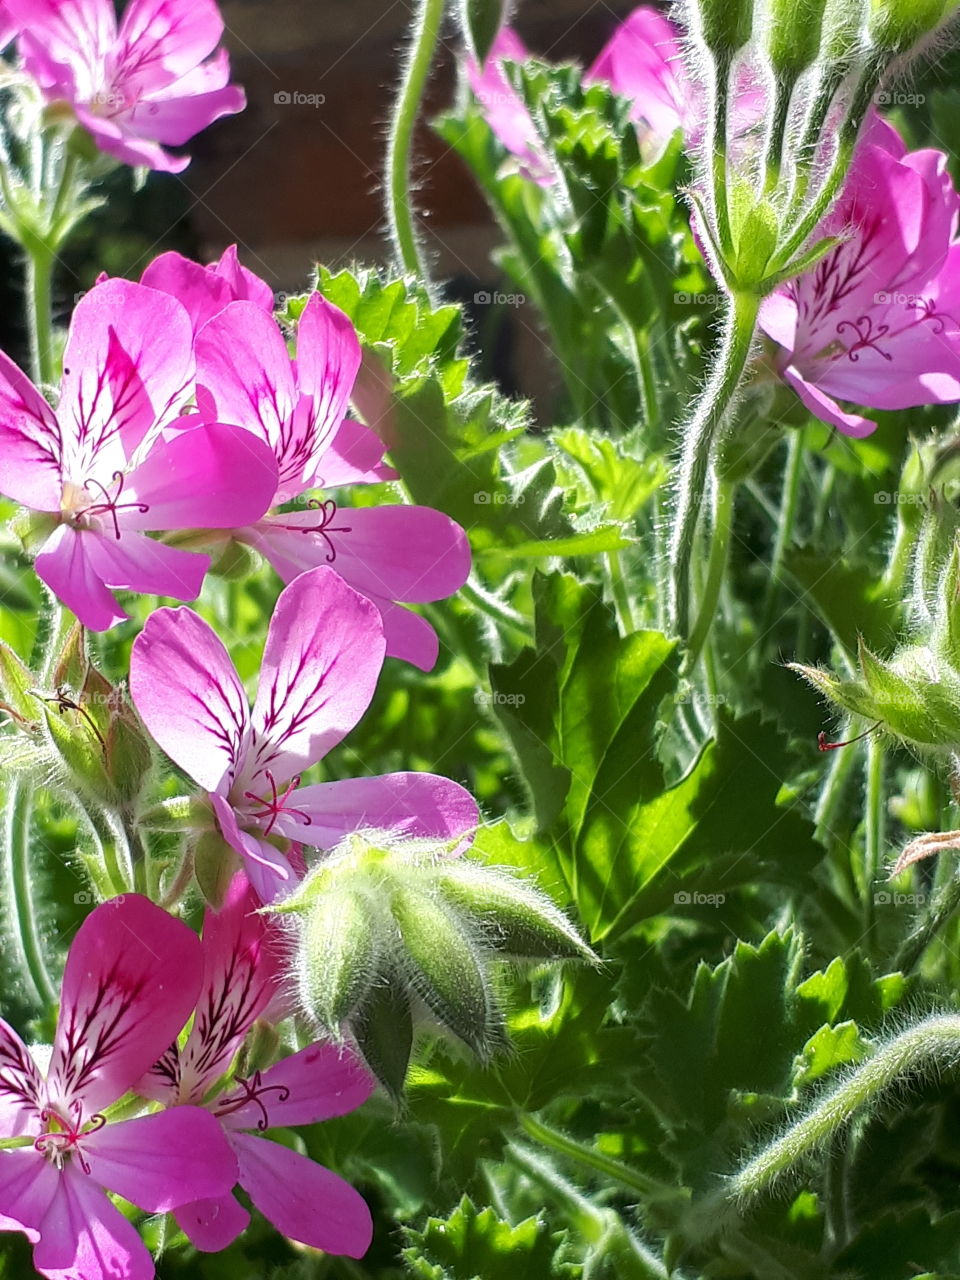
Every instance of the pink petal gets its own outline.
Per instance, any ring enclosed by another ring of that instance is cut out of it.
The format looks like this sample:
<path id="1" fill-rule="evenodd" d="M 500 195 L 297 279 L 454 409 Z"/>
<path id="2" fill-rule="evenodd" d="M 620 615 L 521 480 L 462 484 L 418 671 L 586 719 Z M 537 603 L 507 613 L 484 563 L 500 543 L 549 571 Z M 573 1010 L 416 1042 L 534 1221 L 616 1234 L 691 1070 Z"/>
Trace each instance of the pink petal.
<path id="1" fill-rule="evenodd" d="M 36 557 L 34 567 L 38 575 L 61 601 L 73 612 L 84 626 L 94 631 L 105 631 L 128 617 L 104 585 L 101 577 L 94 567 L 88 554 L 91 537 L 98 537 L 89 531 L 81 533 L 68 525 L 61 525 L 52 534 Z"/>
<path id="2" fill-rule="evenodd" d="M 17 1033 L 5 1022 L 0 1019 L 0 1137 L 15 1137 L 29 1131 L 38 1131 L 40 1126 L 39 1115 L 43 1105 L 43 1083 L 38 1069 L 28 1049 Z"/>
<path id="3" fill-rule="evenodd" d="M 124 1095 L 174 1041 L 194 1007 L 200 984 L 201 962 L 199 939 L 188 927 L 139 894 L 128 894 L 100 905 L 86 917 L 71 945 L 63 976 L 60 1013 L 48 1076 L 48 1092 L 53 1105 L 81 1104 L 84 1116 L 90 1116 Z"/>
<path id="4" fill-rule="evenodd" d="M 203 326 L 196 338 L 197 382 L 205 394 L 200 403 L 205 416 L 249 430 L 270 446 L 279 460 L 291 444 L 285 429 L 296 407 L 298 398 L 293 367 L 281 332 L 274 318 L 253 302 L 234 302 Z"/>
<path id="5" fill-rule="evenodd" d="M 459 841 L 456 852 L 462 852 L 470 843 L 479 822 L 477 803 L 470 793 L 454 781 L 429 773 L 406 772 L 362 778 L 352 778 L 300 787 L 295 794 L 295 808 L 311 819 L 309 826 L 290 814 L 282 815 L 276 825 L 285 835 L 324 850 L 332 849 L 351 832 L 368 830 L 386 832 L 394 839 L 407 838 L 435 839 L 440 842 Z"/>
<path id="6" fill-rule="evenodd" d="M 33 1258 L 36 1269 L 50 1280 L 155 1280 L 154 1262 L 137 1230 L 109 1200 L 101 1188 L 74 1164 L 67 1164 L 57 1180 L 56 1193 L 40 1227 L 40 1241 L 35 1245 Z"/>
<path id="7" fill-rule="evenodd" d="M 793 388 L 804 405 L 819 419 L 838 428 L 842 433 L 855 438 L 862 438 L 876 430 L 876 423 L 859 415 L 842 410 L 834 400 L 802 377 L 791 364 L 782 371 L 785 381 Z"/>
<path id="8" fill-rule="evenodd" d="M 385 450 L 383 442 L 373 430 L 348 417 L 342 423 L 325 451 L 312 484 L 318 488 L 334 488 L 342 485 L 380 482 L 396 479 L 398 473 L 382 461 Z"/>
<path id="9" fill-rule="evenodd" d="M 556 181 L 556 176 L 525 104 L 507 78 L 502 67 L 503 60 L 521 63 L 529 56 L 518 36 L 509 27 L 503 27 L 498 34 L 482 70 L 472 58 L 467 60 L 466 67 L 470 87 L 485 115 L 490 128 L 505 148 L 519 160 L 521 172 L 539 185 L 548 186 Z"/>
<path id="10" fill-rule="evenodd" d="M 322 454 L 339 429 L 344 418 L 361 363 L 361 349 L 355 328 L 347 316 L 318 292 L 313 292 L 297 324 L 297 368 L 300 391 L 311 399 L 313 428 L 310 456 L 299 461 L 299 475 L 305 480 L 312 475 Z M 288 483 L 297 479 L 296 473 L 284 471 Z"/>
<path id="11" fill-rule="evenodd" d="M 247 431 L 214 423 L 199 425 L 157 442 L 141 464 L 128 474 L 121 500 L 149 507 L 144 513 L 133 506 L 120 512 L 122 527 L 155 530 L 172 530 L 190 528 L 232 528 L 258 519 L 268 509 L 277 487 L 277 468 L 271 449 Z"/>
<path id="12" fill-rule="evenodd" d="M 93 1180 L 149 1212 L 166 1212 L 195 1199 L 224 1195 L 236 1184 L 238 1172 L 236 1159 L 219 1123 L 209 1111 L 193 1106 L 179 1106 L 126 1121 L 108 1124 L 82 1141 L 83 1149 Z"/>
<path id="13" fill-rule="evenodd" d="M 281 592 L 271 621 L 262 661 L 259 687 L 251 718 L 256 747 L 250 764 L 260 776 L 269 769 L 278 783 L 287 781 L 328 753 L 361 718 L 373 695 L 382 666 L 385 648 L 379 614 L 375 606 L 350 588 L 331 568 L 316 568 L 303 574 Z"/>
<path id="14" fill-rule="evenodd" d="M 326 1044 L 316 1043 L 280 1061 L 263 1073 L 257 1092 L 261 1101 L 235 1105 L 244 1095 L 243 1089 L 218 1099 L 217 1109 L 221 1123 L 231 1131 L 307 1125 L 349 1113 L 363 1104 L 373 1092 L 377 1084 L 350 1050 Z"/>
<path id="15" fill-rule="evenodd" d="M 228 280 L 215 272 L 171 250 L 154 259 L 141 276 L 141 284 L 176 297 L 190 315 L 195 333 L 211 318 L 234 300 L 235 296 Z"/>
<path id="16" fill-rule="evenodd" d="M 135 84 L 142 94 L 165 86 L 189 72 L 215 49 L 223 33 L 223 22 L 214 0 L 128 0 L 119 31 L 116 78 L 122 82 Z"/>
<path id="17" fill-rule="evenodd" d="M 384 628 L 387 655 L 409 663 L 426 672 L 433 670 L 439 655 L 439 639 L 432 625 L 424 618 L 403 606 L 381 599 L 374 601 L 379 607 Z"/>
<path id="18" fill-rule="evenodd" d="M 213 792 L 237 766 L 245 749 L 248 732 L 248 710 L 246 694 L 230 658 L 215 632 L 195 613 L 186 609 L 161 609 L 154 612 L 133 645 L 130 664 L 130 687 L 133 701 L 152 736 L 169 757 L 204 789 Z"/>
<path id="19" fill-rule="evenodd" d="M 268 917 L 258 913 L 262 902 L 243 873 L 235 876 L 221 911 L 205 910 L 202 938 L 203 980 L 194 1023 L 180 1055 L 181 1102 L 200 1102 L 212 1083 L 227 1070 L 252 1025 L 275 998 L 286 968 L 279 933 Z"/>
<path id="20" fill-rule="evenodd" d="M 258 1209 L 286 1237 L 332 1254 L 361 1258 L 372 1241 L 372 1218 L 364 1199 L 341 1178 L 303 1156 L 277 1143 L 236 1133 L 232 1139 L 240 1164 L 240 1183 Z"/>
<path id="21" fill-rule="evenodd" d="M 43 65 L 39 67 L 41 84 L 46 81 L 51 64 L 74 65 L 83 71 L 94 66 L 105 54 L 116 38 L 116 24 L 114 8 L 110 0 L 6 0 L 6 10 L 30 38 L 20 46 L 30 73 L 35 74 L 33 59 L 42 52 Z"/>
<path id="22" fill-rule="evenodd" d="M 261 902 L 268 903 L 282 895 L 292 879 L 292 872 L 288 858 L 267 840 L 240 828 L 236 814 L 226 798 L 212 793 L 209 797 L 217 818 L 218 825 L 225 840 L 242 858 L 245 871 L 254 892 Z"/>
<path id="23" fill-rule="evenodd" d="M 109 535 L 89 531 L 81 534 L 87 563 L 103 584 L 112 589 L 121 589 L 184 600 L 194 600 L 199 594 L 211 560 L 207 555 L 169 547 L 141 533 L 125 532 L 120 541 Z"/>
<path id="24" fill-rule="evenodd" d="M 246 1228 L 250 1220 L 250 1215 L 237 1201 L 232 1194 L 222 1197 L 199 1200 L 180 1207 L 173 1212 L 178 1224 L 197 1249 L 206 1252 L 219 1252 L 231 1244 Z"/>
<path id="25" fill-rule="evenodd" d="M 266 282 L 240 263 L 236 245 L 230 245 L 223 253 L 218 263 L 209 269 L 227 281 L 236 300 L 250 300 L 272 315 L 275 305 L 275 294 Z"/>
<path id="26" fill-rule="evenodd" d="M 64 440 L 64 470 L 67 478 L 81 485 L 91 476 L 106 485 L 117 470 L 124 471 L 131 456 L 147 435 L 174 418 L 193 380 L 192 329 L 186 310 L 172 297 L 126 280 L 110 279 L 94 287 L 81 299 L 73 314 L 64 357 L 64 373 L 58 414 Z"/>
<path id="27" fill-rule="evenodd" d="M 14 362 L 0 351 L 0 485 L 3 493 L 13 500 L 36 510 L 55 512 L 60 510 L 62 487 L 60 466 L 61 452 L 60 431 L 56 417 L 44 398 Z"/>
<path id="28" fill-rule="evenodd" d="M 204 93 L 191 92 L 185 83 L 182 96 L 173 97 L 173 90 L 166 94 L 149 97 L 137 102 L 123 120 L 130 134 L 156 140 L 165 145 L 182 145 L 222 116 L 240 113 L 246 107 L 246 95 L 239 86 L 229 85 Z"/>
<path id="29" fill-rule="evenodd" d="M 86 109 L 82 105 L 75 103 L 74 110 L 79 122 L 91 136 L 99 150 L 119 161 L 132 167 L 144 166 L 158 172 L 180 173 L 190 164 L 189 156 L 176 156 L 164 150 L 157 142 L 136 136 L 114 119 L 108 119 Z"/>
<path id="30" fill-rule="evenodd" d="M 677 129 L 689 127 L 692 122 L 694 95 L 686 79 L 677 29 L 668 20 L 651 8 L 643 6 L 632 12 L 620 25 L 584 77 L 584 83 L 606 82 L 615 93 L 634 100 L 633 118 L 645 120 L 660 141 L 667 141 Z"/>
<path id="31" fill-rule="evenodd" d="M 468 578 L 471 566 L 470 545 L 461 526 L 441 512 L 427 507 L 398 505 L 341 509 L 334 524 L 349 526 L 349 533 L 330 535 L 336 551 L 336 570 L 355 588 L 368 595 L 404 602 L 429 602 L 445 598 L 460 589 Z"/>
<path id="32" fill-rule="evenodd" d="M 39 1229 L 57 1193 L 59 1176 L 52 1162 L 32 1147 L 4 1151 L 0 1160 L 0 1232 L 21 1230 L 33 1244 L 39 1239 Z"/>

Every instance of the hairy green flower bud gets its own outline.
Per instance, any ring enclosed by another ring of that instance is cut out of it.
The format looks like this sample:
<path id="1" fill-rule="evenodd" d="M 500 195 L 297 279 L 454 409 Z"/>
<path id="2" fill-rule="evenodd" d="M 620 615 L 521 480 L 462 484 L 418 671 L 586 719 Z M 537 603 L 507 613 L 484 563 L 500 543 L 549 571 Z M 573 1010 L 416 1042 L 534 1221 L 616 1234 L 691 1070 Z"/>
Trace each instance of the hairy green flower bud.
<path id="1" fill-rule="evenodd" d="M 0 641 L 0 710 L 5 711 L 22 726 L 27 727 L 38 723 L 39 711 L 38 703 L 32 692 L 36 683 L 33 675 L 12 649 L 4 643 Z"/>
<path id="2" fill-rule="evenodd" d="M 945 13 L 945 0 L 870 0 L 870 11 L 867 29 L 869 39 L 877 49 L 894 54 L 907 51 L 938 26 Z"/>
<path id="3" fill-rule="evenodd" d="M 822 34 L 820 50 L 820 58 L 825 67 L 838 69 L 841 74 L 853 67 L 863 52 L 866 14 L 863 0 L 826 0 L 822 23 Z"/>
<path id="4" fill-rule="evenodd" d="M 826 0 L 771 0 L 765 33 L 766 51 L 775 75 L 788 84 L 794 82 L 804 70 L 816 60 L 820 49 L 822 27 Z"/>
<path id="5" fill-rule="evenodd" d="M 750 40 L 753 28 L 753 0 L 695 0 L 690 6 L 699 17 L 699 32 L 705 46 L 719 60 L 727 62 Z"/>
<path id="6" fill-rule="evenodd" d="M 230 883 L 238 865 L 238 857 L 230 845 L 224 840 L 219 831 L 212 828 L 196 833 L 187 848 L 187 856 L 192 862 L 195 879 L 205 902 L 216 912 L 222 909 Z"/>
<path id="7" fill-rule="evenodd" d="M 450 857 L 448 848 L 424 841 L 393 842 L 387 837 L 354 835 L 312 870 L 290 897 L 265 910 L 291 917 L 296 941 L 295 973 L 302 1009 L 332 1037 L 351 1032 L 372 1071 L 395 1097 L 402 1088 L 413 1040 L 413 1019 L 419 1010 L 486 1060 L 506 1042 L 505 1020 L 496 1000 L 493 967 L 500 954 L 519 959 L 596 959 L 567 919 L 531 885 L 475 862 Z"/>

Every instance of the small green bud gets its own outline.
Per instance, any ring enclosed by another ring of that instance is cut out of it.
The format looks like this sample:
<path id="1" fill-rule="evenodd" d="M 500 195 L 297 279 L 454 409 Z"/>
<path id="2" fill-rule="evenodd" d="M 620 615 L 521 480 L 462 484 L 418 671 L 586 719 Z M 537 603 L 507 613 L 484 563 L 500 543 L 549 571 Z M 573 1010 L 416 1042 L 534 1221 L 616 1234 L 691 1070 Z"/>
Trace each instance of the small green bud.
<path id="1" fill-rule="evenodd" d="M 870 11 L 867 28 L 868 38 L 877 49 L 894 54 L 908 51 L 926 35 L 937 27 L 944 15 L 946 6 L 943 0 L 870 0 Z"/>
<path id="2" fill-rule="evenodd" d="M 380 930 L 373 916 L 374 902 L 365 894 L 344 886 L 317 898 L 305 914 L 297 965 L 300 999 L 303 1008 L 330 1036 L 339 1037 L 342 1025 L 362 1004 L 379 970 Z"/>
<path id="3" fill-rule="evenodd" d="M 783 82 L 791 85 L 808 66 L 812 65 L 819 53 L 826 0 L 770 0 L 770 8 L 765 31 L 767 54 L 775 75 Z"/>
<path id="4" fill-rule="evenodd" d="M 351 1027 L 355 1040 L 366 1065 L 395 1101 L 399 1101 L 403 1091 L 413 1046 L 413 1019 L 409 1001 L 403 985 L 391 978 L 372 986 Z"/>
<path id="5" fill-rule="evenodd" d="M 486 942 L 496 950 L 516 957 L 585 960 L 596 963 L 597 958 L 562 912 L 540 892 L 516 877 L 480 866 L 464 858 L 449 863 L 437 872 L 435 885 L 442 898 L 454 909 L 467 913 L 483 927 Z"/>
<path id="6" fill-rule="evenodd" d="M 699 13 L 699 27 L 702 40 L 707 49 L 719 60 L 727 62 L 750 40 L 753 27 L 753 0 L 695 0 L 692 8 Z"/>
<path id="7" fill-rule="evenodd" d="M 140 726 L 139 720 L 118 689 L 105 737 L 104 750 L 106 774 L 115 787 L 120 806 L 131 811 L 140 797 L 152 764 L 152 749 Z"/>
<path id="8" fill-rule="evenodd" d="M 795 663 L 789 665 L 790 669 L 798 673 L 822 696 L 841 710 L 874 722 L 882 718 L 879 708 L 871 695 L 859 682 L 839 679 L 831 673 L 821 668 L 814 668 Z"/>
<path id="9" fill-rule="evenodd" d="M 934 643 L 938 650 L 955 671 L 960 672 L 960 538 L 956 542 L 938 591 L 937 620 Z"/>

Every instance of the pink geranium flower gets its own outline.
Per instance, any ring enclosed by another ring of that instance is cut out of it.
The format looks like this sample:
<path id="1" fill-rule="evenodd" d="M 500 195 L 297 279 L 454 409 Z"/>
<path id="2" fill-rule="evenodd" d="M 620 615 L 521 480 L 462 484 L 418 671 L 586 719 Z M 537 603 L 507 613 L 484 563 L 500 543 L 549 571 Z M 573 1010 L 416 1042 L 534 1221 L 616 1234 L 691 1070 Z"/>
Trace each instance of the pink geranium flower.
<path id="1" fill-rule="evenodd" d="M 371 700 L 384 659 L 383 626 L 376 606 L 349 586 L 332 570 L 323 567 L 304 573 L 281 593 L 269 627 L 256 700 L 251 714 L 241 681 L 219 638 L 197 614 L 184 608 L 154 611 L 132 648 L 130 682 L 132 698 L 149 731 L 170 758 L 207 791 L 223 837 L 242 858 L 248 875 L 263 901 L 272 901 L 291 887 L 294 874 L 285 849 L 289 840 L 321 849 L 332 849 L 350 832 L 371 828 L 407 836 L 461 840 L 465 846 L 477 824 L 477 806 L 467 791 L 449 780 L 426 773 L 401 773 L 301 786 L 301 773 L 326 755 L 360 719 Z"/>
<path id="2" fill-rule="evenodd" d="M 113 0 L 6 0 L 9 15 L 22 29 L 18 44 L 26 69 L 36 79 L 48 101 L 66 101 L 101 150 L 127 164 L 176 173 L 186 168 L 190 158 L 171 155 L 163 147 L 183 144 L 216 119 L 242 110 L 246 102 L 242 89 L 229 83 L 229 60 L 223 49 L 211 57 L 221 39 L 224 24 L 214 0 L 129 0 L 118 30 Z"/>
<path id="3" fill-rule="evenodd" d="M 220 1125 L 239 1162 L 239 1183 L 259 1210 L 287 1237 L 332 1254 L 362 1257 L 373 1235 L 371 1215 L 361 1196 L 337 1175 L 290 1149 L 261 1135 L 273 1127 L 311 1124 L 353 1111 L 371 1095 L 375 1083 L 349 1051 L 318 1042 L 247 1078 L 234 1077 L 224 1088 L 222 1081 L 253 1024 L 277 1001 L 283 963 L 273 924 L 257 911 L 260 904 L 244 875 L 235 876 L 222 911 L 206 913 L 203 930 L 203 981 L 192 1029 L 182 1049 L 174 1044 L 137 1088 L 140 1093 L 169 1107 L 206 1106 Z M 176 1221 L 199 1249 L 216 1252 L 230 1244 L 247 1226 L 250 1216 L 230 1192 L 184 1204 L 175 1211 Z"/>
<path id="4" fill-rule="evenodd" d="M 276 465 L 270 451 L 248 433 L 216 422 L 178 419 L 178 410 L 193 388 L 194 367 L 190 319 L 177 300 L 141 285 L 115 279 L 95 287 L 77 304 L 66 347 L 57 413 L 9 357 L 0 352 L 0 490 L 11 499 L 54 518 L 55 526 L 36 556 L 35 570 L 52 591 L 92 630 L 105 630 L 127 617 L 110 592 L 117 588 L 189 600 L 198 595 L 210 557 L 165 546 L 147 536 L 146 531 L 228 527 L 239 518 L 254 519 L 265 510 L 276 487 Z M 180 431 L 164 432 L 175 420 Z"/>
<path id="5" fill-rule="evenodd" d="M 530 56 L 519 36 L 511 28 L 503 27 L 498 34 L 482 67 L 471 57 L 465 61 L 468 81 L 491 129 L 510 154 L 518 160 L 520 173 L 542 186 L 550 185 L 555 179 L 555 173 L 525 104 L 506 76 L 503 66 L 504 61 L 522 63 Z"/>
<path id="6" fill-rule="evenodd" d="M 960 247 L 956 237 L 960 200 L 949 176 L 946 155 L 929 149 L 909 153 L 893 127 L 874 116 L 838 202 L 818 233 L 843 235 L 845 239 L 811 271 L 786 285 L 767 300 L 761 314 L 761 326 L 781 347 L 777 362 L 782 376 L 814 415 L 852 437 L 868 435 L 877 423 L 838 405 L 838 399 L 885 410 L 960 400 Z"/>
<path id="7" fill-rule="evenodd" d="M 291 360 L 278 324 L 257 301 L 237 301 L 220 311 L 200 330 L 196 342 L 198 406 L 205 417 L 246 428 L 273 451 L 280 476 L 272 506 L 288 503 L 311 491 L 383 480 L 393 475 L 383 464 L 384 446 L 373 431 L 345 417 L 361 359 L 360 343 L 349 319 L 318 293 L 311 295 L 298 323 L 296 360 Z M 443 513 L 427 507 L 401 505 L 340 509 L 334 500 L 313 498 L 300 511 L 272 512 L 248 526 L 239 518 L 233 536 L 260 551 L 287 583 L 308 569 L 327 563 L 378 606 L 383 620 L 388 652 L 429 671 L 436 662 L 439 644 L 431 624 L 396 602 L 430 602 L 449 596 L 463 585 L 470 571 L 470 547 L 462 528 Z"/>
<path id="8" fill-rule="evenodd" d="M 179 1033 L 192 1011 L 200 989 L 200 943 L 188 928 L 141 896 L 128 895 L 97 907 L 85 920 L 71 946 L 64 973 L 60 1015 L 46 1079 L 17 1033 L 0 1021 L 0 1137 L 27 1139 L 25 1146 L 0 1152 L 0 1230 L 21 1231 L 32 1241 L 36 1270 L 53 1280 L 151 1280 L 155 1265 L 134 1227 L 107 1197 L 108 1189 L 151 1213 L 164 1213 L 196 1199 L 226 1195 L 237 1180 L 237 1159 L 219 1124 L 209 1112 L 193 1105 L 114 1122 L 107 1110 L 131 1089 Z"/>

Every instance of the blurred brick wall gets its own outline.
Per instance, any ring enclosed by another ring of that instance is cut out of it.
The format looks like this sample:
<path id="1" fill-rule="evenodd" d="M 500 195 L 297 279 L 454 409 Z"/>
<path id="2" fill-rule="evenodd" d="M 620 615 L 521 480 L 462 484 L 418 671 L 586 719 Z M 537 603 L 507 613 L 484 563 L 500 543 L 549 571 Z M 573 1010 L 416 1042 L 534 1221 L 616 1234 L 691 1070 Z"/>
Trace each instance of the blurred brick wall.
<path id="1" fill-rule="evenodd" d="M 383 257 L 381 183 L 388 105 L 399 74 L 399 53 L 411 15 L 411 0 L 221 0 L 235 77 L 247 90 L 249 108 L 240 116 L 219 122 L 193 145 L 195 160 L 184 176 L 190 192 L 191 218 L 208 255 L 236 239 L 246 261 L 283 288 L 300 286 L 313 257 L 332 262 Z M 420 206 L 427 212 L 439 268 L 442 272 L 490 278 L 487 254 L 496 239 L 480 195 L 457 159 L 423 126 L 418 139 Z M 578 0 L 522 0 L 515 23 L 531 49 L 551 58 L 590 60 L 631 5 Z M 454 82 L 455 30 L 445 31 L 444 49 L 431 85 L 429 113 L 449 102 Z M 283 100 L 294 93 L 323 96 L 318 106 Z"/>

